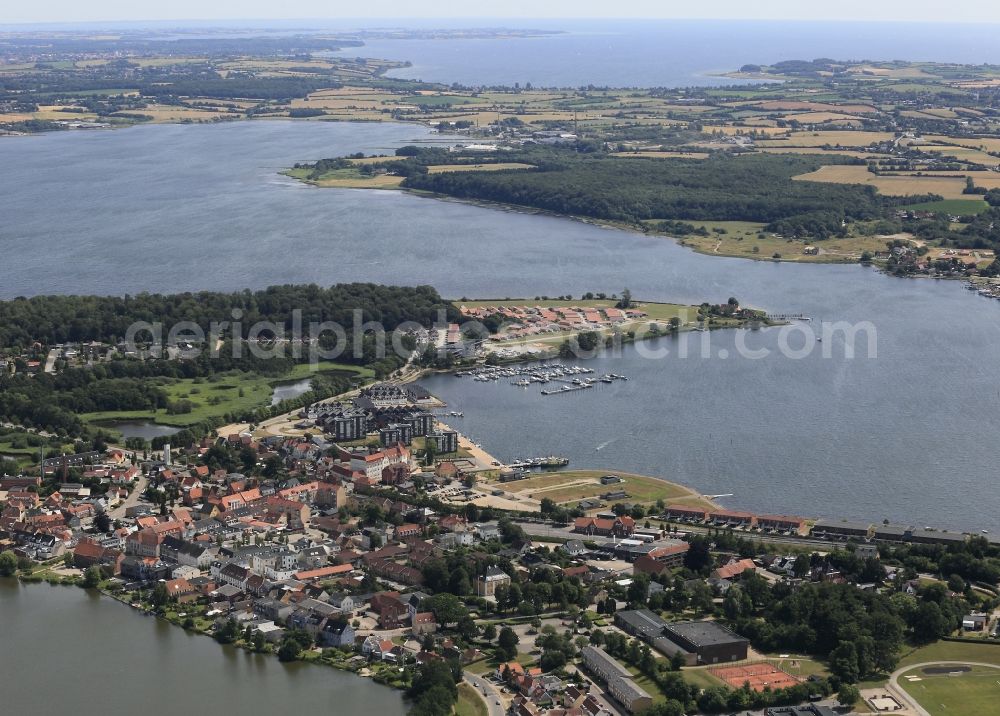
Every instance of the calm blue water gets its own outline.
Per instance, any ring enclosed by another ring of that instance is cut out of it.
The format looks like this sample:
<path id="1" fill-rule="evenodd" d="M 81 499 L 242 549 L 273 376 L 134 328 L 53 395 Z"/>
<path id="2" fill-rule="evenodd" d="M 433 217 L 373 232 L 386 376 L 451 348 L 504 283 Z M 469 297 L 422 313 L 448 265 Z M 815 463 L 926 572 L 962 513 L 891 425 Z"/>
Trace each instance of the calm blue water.
<path id="1" fill-rule="evenodd" d="M 711 493 L 736 493 L 730 504 L 761 510 L 876 519 L 890 518 L 937 526 L 1000 529 L 1000 494 L 995 489 L 997 436 L 1000 432 L 1000 302 L 981 298 L 955 282 L 894 279 L 859 266 L 791 265 L 698 255 L 672 242 L 550 217 L 515 213 L 388 192 L 318 189 L 287 181 L 275 173 L 294 161 L 359 151 L 389 151 L 399 144 L 431 136 L 421 128 L 399 125 L 298 123 L 259 121 L 224 125 L 150 126 L 111 132 L 65 133 L 0 141 L 0 298 L 46 293 L 106 293 L 256 288 L 278 283 L 363 281 L 435 285 L 446 297 L 497 297 L 619 292 L 626 286 L 642 299 L 698 303 L 735 297 L 772 312 L 801 312 L 820 320 L 871 321 L 877 329 L 877 359 L 844 360 L 841 341 L 826 341 L 834 356 L 824 360 L 818 350 L 804 360 L 718 358 L 723 347 L 733 356 L 737 332 L 713 333 L 712 359 L 644 360 L 628 350 L 612 370 L 633 377 L 628 383 L 548 399 L 504 385 L 486 386 L 443 376 L 429 384 L 466 416 L 461 426 L 502 457 L 556 453 L 568 455 L 576 467 L 616 468 L 664 476 Z M 749 334 L 748 345 L 776 348 L 776 334 Z"/>
<path id="2" fill-rule="evenodd" d="M 816 58 L 889 60 L 900 59 L 973 63 L 1000 63 L 998 26 L 957 24 L 946 27 L 925 23 L 881 23 L 665 20 L 647 21 L 497 20 L 491 26 L 563 30 L 564 34 L 531 38 L 450 40 L 387 40 L 366 42 L 366 47 L 345 49 L 344 55 L 411 61 L 413 66 L 391 72 L 389 76 L 471 86 L 527 84 L 562 87 L 591 85 L 625 87 L 679 86 L 735 84 L 733 80 L 712 76 L 750 63 L 767 64 L 783 60 Z M 478 20 L 477 27 L 490 24 Z"/>

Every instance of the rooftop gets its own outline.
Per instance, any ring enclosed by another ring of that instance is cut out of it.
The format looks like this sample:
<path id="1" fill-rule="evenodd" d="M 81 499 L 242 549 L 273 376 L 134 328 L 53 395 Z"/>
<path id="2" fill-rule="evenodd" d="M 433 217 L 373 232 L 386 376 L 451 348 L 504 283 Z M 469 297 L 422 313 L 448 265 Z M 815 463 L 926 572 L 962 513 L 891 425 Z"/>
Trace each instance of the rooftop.
<path id="1" fill-rule="evenodd" d="M 748 642 L 746 638 L 742 637 L 716 622 L 712 621 L 686 621 L 666 624 L 665 629 L 668 633 L 675 635 L 698 647 L 722 644 L 730 644 L 736 642 Z"/>

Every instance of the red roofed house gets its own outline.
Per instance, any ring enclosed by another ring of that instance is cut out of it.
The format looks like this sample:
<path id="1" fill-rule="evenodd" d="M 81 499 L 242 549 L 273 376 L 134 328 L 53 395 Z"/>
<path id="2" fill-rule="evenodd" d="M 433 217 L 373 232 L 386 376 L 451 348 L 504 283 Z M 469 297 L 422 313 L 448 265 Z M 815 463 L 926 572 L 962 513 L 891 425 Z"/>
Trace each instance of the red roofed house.
<path id="1" fill-rule="evenodd" d="M 576 519 L 574 525 L 574 532 L 590 535 L 624 537 L 631 536 L 635 531 L 635 520 L 628 516 L 622 516 L 615 519 L 591 517 L 581 517 Z"/>
<path id="2" fill-rule="evenodd" d="M 402 619 L 408 615 L 408 607 L 399 598 L 399 592 L 381 592 L 372 596 L 370 600 L 371 611 L 378 614 L 381 629 L 394 629 L 402 626 Z"/>
<path id="3" fill-rule="evenodd" d="M 733 559 L 726 564 L 717 568 L 712 572 L 712 576 L 719 579 L 725 579 L 729 580 L 741 576 L 744 572 L 748 571 L 752 572 L 756 570 L 756 566 L 751 559 L 745 559 L 737 560 Z"/>
<path id="4" fill-rule="evenodd" d="M 404 524 L 395 528 L 395 539 L 400 540 L 410 537 L 419 536 L 421 533 L 421 529 L 419 525 L 411 524 Z"/>
<path id="5" fill-rule="evenodd" d="M 717 525 L 722 525 L 732 527 L 740 526 L 745 527 L 753 527 L 756 523 L 756 515 L 748 512 L 725 510 L 712 511 L 708 515 L 708 520 Z"/>
<path id="6" fill-rule="evenodd" d="M 425 634 L 437 632 L 437 625 L 433 612 L 418 612 L 412 617 L 411 624 L 411 631 L 414 636 L 419 636 Z"/>
<path id="7" fill-rule="evenodd" d="M 778 515 L 762 515 L 757 517 L 757 526 L 765 530 L 787 531 L 797 533 L 801 533 L 805 525 L 805 520 L 799 517 Z"/>
<path id="8" fill-rule="evenodd" d="M 87 539 L 81 539 L 73 550 L 73 563 L 76 568 L 85 569 L 91 566 L 107 566 L 113 568 L 113 574 L 118 574 L 120 570 L 120 563 L 125 558 L 120 550 L 106 548 Z"/>
<path id="9" fill-rule="evenodd" d="M 265 501 L 267 513 L 276 518 L 285 520 L 289 529 L 296 530 L 308 527 L 311 514 L 310 506 L 297 500 L 274 496 L 268 496 Z"/>
<path id="10" fill-rule="evenodd" d="M 353 566 L 349 563 L 314 569 L 297 572 L 294 576 L 296 580 L 307 581 L 335 577 L 344 575 L 353 571 Z"/>

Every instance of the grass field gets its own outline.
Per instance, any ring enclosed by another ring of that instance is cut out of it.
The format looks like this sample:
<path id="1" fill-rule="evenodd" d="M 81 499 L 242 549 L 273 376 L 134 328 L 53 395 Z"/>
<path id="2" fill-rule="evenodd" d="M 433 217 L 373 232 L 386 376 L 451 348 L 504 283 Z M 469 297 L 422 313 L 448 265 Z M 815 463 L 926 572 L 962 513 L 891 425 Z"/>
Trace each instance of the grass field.
<path id="1" fill-rule="evenodd" d="M 996 713 L 997 702 L 1000 698 L 1000 669 L 973 667 L 971 671 L 948 674 L 926 674 L 921 668 L 900 676 L 899 685 L 925 709 L 933 716 L 961 716 L 979 714 Z M 906 676 L 915 677 L 909 680 Z"/>
<path id="2" fill-rule="evenodd" d="M 685 668 L 681 670 L 681 674 L 685 681 L 699 688 L 704 689 L 714 687 L 725 686 L 724 682 L 713 675 L 705 668 Z"/>
<path id="3" fill-rule="evenodd" d="M 931 202 L 925 202 L 909 205 L 903 208 L 910 210 L 917 211 L 929 211 L 947 213 L 951 215 L 959 215 L 961 216 L 981 213 L 985 211 L 989 208 L 988 204 L 984 201 L 980 199 L 946 199 L 941 201 Z"/>
<path id="4" fill-rule="evenodd" d="M 782 261 L 810 263 L 831 263 L 856 262 L 864 251 L 885 250 L 885 238 L 866 236 L 828 239 L 814 242 L 781 238 L 768 233 L 761 236 L 763 225 L 750 222 L 692 222 L 697 226 L 703 226 L 708 229 L 726 228 L 727 234 L 713 234 L 707 236 L 689 235 L 681 238 L 680 243 L 700 253 L 763 260 L 771 260 L 777 252 Z M 808 245 L 816 246 L 820 250 L 820 254 L 804 254 L 804 248 Z"/>
<path id="5" fill-rule="evenodd" d="M 578 470 L 564 470 L 504 485 L 505 489 L 514 494 L 539 500 L 547 497 L 558 503 L 574 503 L 586 498 L 595 497 L 608 492 L 623 490 L 629 495 L 626 501 L 642 503 L 654 503 L 661 499 L 668 503 L 679 503 L 716 510 L 716 505 L 690 488 L 657 478 L 612 471 Z M 609 472 L 623 478 L 623 483 L 604 485 L 598 479 Z"/>
<path id="6" fill-rule="evenodd" d="M 308 169 L 292 169 L 282 172 L 286 175 L 312 184 L 319 187 L 342 188 L 394 189 L 399 187 L 403 180 L 402 176 L 380 175 L 368 176 L 353 168 L 347 168 L 330 171 L 315 180 L 308 178 L 312 170 Z"/>
<path id="7" fill-rule="evenodd" d="M 899 665 L 903 667 L 914 664 L 938 661 L 957 661 L 976 662 L 996 665 L 1000 668 L 1000 643 L 993 642 L 980 644 L 967 642 L 945 641 L 939 641 L 932 644 L 918 648 L 904 655 L 900 660 Z"/>
<path id="8" fill-rule="evenodd" d="M 488 710 L 485 701 L 471 685 L 464 683 L 458 684 L 458 699 L 454 709 L 455 716 L 487 716 Z"/>
<path id="9" fill-rule="evenodd" d="M 307 378 L 314 373 L 308 364 L 300 364 L 287 374 L 277 378 L 234 371 L 203 379 L 156 379 L 157 384 L 167 393 L 170 401 L 188 400 L 193 404 L 192 412 L 170 416 L 164 408 L 156 411 L 107 411 L 82 414 L 81 418 L 87 422 L 100 423 L 122 420 L 145 420 L 176 427 L 185 427 L 231 413 L 241 413 L 271 404 L 272 394 L 276 385 Z M 322 365 L 318 372 L 349 373 L 364 379 L 374 375 L 369 369 L 331 363 Z"/>

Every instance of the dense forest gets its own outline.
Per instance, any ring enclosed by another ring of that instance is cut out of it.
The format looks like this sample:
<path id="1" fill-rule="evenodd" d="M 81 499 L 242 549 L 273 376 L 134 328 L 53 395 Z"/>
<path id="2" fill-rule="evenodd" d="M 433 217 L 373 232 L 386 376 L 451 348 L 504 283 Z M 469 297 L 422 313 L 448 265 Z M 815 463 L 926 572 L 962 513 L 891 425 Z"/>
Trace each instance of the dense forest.
<path id="1" fill-rule="evenodd" d="M 308 360 L 308 350 L 299 357 L 257 357 L 246 351 L 233 352 L 227 343 L 246 336 L 254 323 L 265 321 L 292 331 L 293 311 L 301 311 L 301 324 L 306 335 L 312 322 L 336 322 L 346 330 L 347 346 L 338 361 L 371 367 L 381 377 L 398 368 L 404 360 L 390 349 L 380 352 L 374 334 L 366 333 L 356 353 L 353 332 L 355 311 L 360 311 L 361 321 L 379 323 L 388 332 L 409 321 L 428 327 L 443 313 L 446 321 L 460 320 L 457 309 L 430 287 L 394 287 L 371 284 L 345 284 L 324 288 L 315 285 L 277 286 L 259 291 L 113 297 L 44 296 L 0 302 L 0 347 L 14 353 L 37 342 L 47 346 L 56 343 L 97 341 L 109 344 L 121 339 L 133 322 L 163 323 L 165 337 L 171 326 L 183 321 L 195 323 L 208 333 L 213 322 L 234 322 L 234 310 L 240 311 L 238 336 L 231 335 L 216 356 L 205 350 L 189 360 L 116 360 L 87 367 L 71 368 L 54 375 L 42 374 L 32 376 L 23 371 L 0 374 L 0 419 L 64 434 L 86 436 L 93 432 L 77 415 L 88 412 L 169 409 L 168 396 L 159 384 L 163 379 L 203 378 L 230 371 L 277 378 L 291 371 L 296 360 Z M 314 398 L 319 399 L 349 389 L 350 377 L 322 373 L 312 377 Z"/>
<path id="2" fill-rule="evenodd" d="M 254 323 L 261 321 L 272 322 L 291 330 L 293 309 L 301 311 L 302 325 L 307 328 L 310 322 L 334 321 L 346 327 L 352 326 L 355 310 L 360 310 L 363 320 L 379 322 L 389 332 L 405 321 L 414 321 L 426 327 L 438 318 L 438 311 L 443 310 L 448 320 L 458 320 L 460 316 L 456 308 L 429 286 L 401 287 L 357 283 L 341 284 L 326 288 L 315 285 L 283 285 L 256 291 L 183 293 L 170 295 L 142 294 L 131 296 L 40 296 L 0 302 L 0 348 L 25 347 L 36 341 L 46 344 L 87 341 L 110 343 L 123 338 L 129 326 L 137 321 L 160 322 L 167 328 L 182 321 L 197 323 L 207 334 L 212 322 L 233 322 L 233 310 L 239 310 L 243 338 Z"/>
<path id="3" fill-rule="evenodd" d="M 701 221 L 738 220 L 764 222 L 772 231 L 834 233 L 844 220 L 868 220 L 882 217 L 892 200 L 878 195 L 872 187 L 796 181 L 792 177 L 816 170 L 821 164 L 858 162 L 850 157 L 826 157 L 755 155 L 733 156 L 721 154 L 703 160 L 620 158 L 593 151 L 581 152 L 568 149 L 532 149 L 505 154 L 504 160 L 534 164 L 535 170 L 429 173 L 412 170 L 412 165 L 425 159 L 407 148 L 408 156 L 399 167 L 407 178 L 402 186 L 467 199 L 487 200 L 536 208 L 557 213 L 633 223 L 658 219 Z M 436 152 L 425 163 L 440 161 Z"/>

